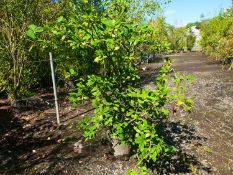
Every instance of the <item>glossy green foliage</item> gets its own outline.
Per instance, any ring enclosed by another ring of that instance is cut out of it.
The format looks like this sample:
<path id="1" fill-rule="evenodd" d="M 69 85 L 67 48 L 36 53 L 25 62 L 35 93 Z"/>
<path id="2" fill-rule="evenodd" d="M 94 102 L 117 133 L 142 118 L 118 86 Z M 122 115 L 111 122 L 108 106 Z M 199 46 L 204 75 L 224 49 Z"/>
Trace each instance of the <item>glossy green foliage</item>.
<path id="1" fill-rule="evenodd" d="M 173 70 L 169 60 L 163 65 L 155 81 L 155 90 L 143 89 L 140 85 L 140 76 L 139 71 L 140 57 L 144 48 L 152 48 L 152 43 L 154 48 L 160 48 L 157 42 L 148 41 L 149 36 L 154 32 L 154 28 L 147 24 L 140 22 L 132 17 L 132 1 L 118 1 L 106 3 L 103 11 L 96 11 L 95 6 L 90 6 L 87 1 L 83 1 L 83 6 L 88 7 L 80 14 L 76 14 L 77 4 L 72 7 L 74 11 L 68 18 L 62 16 L 58 18 L 56 22 L 43 26 L 43 30 L 37 27 L 30 28 L 28 35 L 35 43 L 34 48 L 38 45 L 47 49 L 52 49 L 56 55 L 57 73 L 62 74 L 68 78 L 74 77 L 77 88 L 76 92 L 70 94 L 70 99 L 77 106 L 79 101 L 88 100 L 94 109 L 93 115 L 86 116 L 81 123 L 83 134 L 86 140 L 93 138 L 98 130 L 105 127 L 109 132 L 112 138 L 120 139 L 121 143 L 130 145 L 132 151 L 138 155 L 138 164 L 141 166 L 146 162 L 155 161 L 161 156 L 168 156 L 176 150 L 173 146 L 168 146 L 158 133 L 158 129 L 161 119 L 166 118 L 169 113 L 169 109 L 165 106 L 170 103 L 177 103 L 177 105 L 183 106 L 190 110 L 192 105 L 192 101 L 184 97 L 185 88 L 181 86 L 182 82 L 188 78 L 180 74 L 174 74 L 171 78 L 174 84 L 174 88 L 169 88 L 167 84 L 169 79 L 169 75 Z M 145 173 L 145 167 L 142 168 Z"/>
<path id="2" fill-rule="evenodd" d="M 171 50 L 175 52 L 183 51 L 185 50 L 189 50 L 191 51 L 195 43 L 196 39 L 196 38 L 189 25 L 185 26 L 187 27 L 182 27 L 176 28 L 173 26 L 168 26 L 168 40 L 170 44 Z"/>
<path id="3" fill-rule="evenodd" d="M 214 57 L 220 60 L 225 60 L 232 59 L 233 57 L 233 53 L 232 48 L 233 44 L 232 40 L 233 20 L 233 14 L 232 9 L 228 9 L 227 11 L 220 15 L 211 19 L 207 20 L 203 20 L 200 27 L 201 29 L 201 39 L 200 44 L 202 48 L 203 52 L 210 56 Z"/>
<path id="4" fill-rule="evenodd" d="M 183 95 L 186 91 L 186 88 L 182 84 L 183 81 L 192 79 L 192 77 L 188 77 L 176 72 L 171 78 L 168 77 L 172 70 L 171 65 L 169 62 L 162 65 L 160 72 L 155 81 L 155 89 L 151 90 L 138 88 L 131 84 L 128 84 L 122 88 L 118 81 L 114 81 L 116 77 L 106 78 L 98 76 L 89 76 L 87 82 L 80 82 L 77 86 L 77 93 L 71 93 L 71 100 L 75 103 L 80 100 L 88 99 L 91 100 L 94 111 L 93 115 L 85 117 L 80 127 L 83 129 L 84 136 L 87 140 L 92 139 L 100 128 L 106 128 L 109 132 L 112 138 L 119 139 L 122 144 L 130 145 L 132 151 L 138 155 L 139 165 L 141 165 L 146 162 L 156 161 L 161 156 L 168 156 L 174 152 L 175 148 L 167 145 L 157 132 L 160 124 L 160 121 L 168 116 L 170 112 L 168 107 L 165 106 L 171 102 L 184 107 L 188 110 L 191 110 L 192 106 L 192 100 L 187 98 Z M 171 79 L 174 84 L 173 88 L 169 88 L 167 83 Z"/>
<path id="5" fill-rule="evenodd" d="M 169 32 L 168 34 L 168 29 L 169 25 L 165 22 L 165 18 L 161 16 L 160 16 L 155 19 L 156 20 L 151 20 L 149 23 L 150 26 L 152 30 L 152 33 L 148 36 L 147 40 L 149 44 L 148 43 L 148 48 L 144 49 L 146 51 L 156 53 L 158 54 L 163 53 L 169 53 L 172 51 L 171 48 L 171 44 L 168 38 Z"/>
<path id="6" fill-rule="evenodd" d="M 42 28 L 37 26 L 53 20 L 60 13 L 59 9 L 61 5 L 60 3 L 55 4 L 48 0 L 16 0 L 18 1 L 10 0 L 1 0 L 0 3 L 0 68 L 0 93 L 6 94 L 10 99 L 20 98 L 24 96 L 30 95 L 31 89 L 38 87 L 41 82 L 51 76 L 47 69 L 48 65 L 46 62 L 40 62 L 40 60 L 48 59 L 48 54 L 42 53 L 40 48 L 32 48 L 29 40 L 28 39 L 27 35 L 36 40 L 36 33 L 42 32 Z M 32 23 L 37 25 L 31 25 Z M 30 30 L 27 30 L 29 26 Z"/>

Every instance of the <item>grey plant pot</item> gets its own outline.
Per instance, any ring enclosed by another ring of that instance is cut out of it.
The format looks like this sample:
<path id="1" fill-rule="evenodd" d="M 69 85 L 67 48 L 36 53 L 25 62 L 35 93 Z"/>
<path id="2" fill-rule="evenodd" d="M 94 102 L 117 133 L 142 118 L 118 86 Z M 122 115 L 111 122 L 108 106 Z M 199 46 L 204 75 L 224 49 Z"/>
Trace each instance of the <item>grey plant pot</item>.
<path id="1" fill-rule="evenodd" d="M 119 139 L 113 139 L 112 141 L 114 152 L 114 156 L 118 157 L 117 156 L 129 155 L 130 151 L 130 147 L 129 146 L 124 144 L 120 144 L 120 143 Z"/>

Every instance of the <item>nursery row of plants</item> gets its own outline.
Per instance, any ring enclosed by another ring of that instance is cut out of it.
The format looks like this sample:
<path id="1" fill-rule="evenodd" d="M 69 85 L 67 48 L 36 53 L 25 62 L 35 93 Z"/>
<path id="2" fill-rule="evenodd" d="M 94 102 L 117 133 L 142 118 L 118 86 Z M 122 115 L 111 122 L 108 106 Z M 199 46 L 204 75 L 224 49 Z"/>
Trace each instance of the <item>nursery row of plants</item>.
<path id="1" fill-rule="evenodd" d="M 156 161 L 169 156 L 177 150 L 174 146 L 168 144 L 160 133 L 161 124 L 169 115 L 172 106 L 185 108 L 189 112 L 192 108 L 192 100 L 184 96 L 186 89 L 183 85 L 183 81 L 191 81 L 192 77 L 174 71 L 171 64 L 171 60 L 166 59 L 154 81 L 155 88 L 151 90 L 143 88 L 140 73 L 140 67 L 142 63 L 142 56 L 146 53 L 154 53 L 158 54 L 176 52 L 183 50 L 191 50 L 195 42 L 195 37 L 190 24 L 185 27 L 177 28 L 166 23 L 162 13 L 162 5 L 170 1 L 148 0 L 62 0 L 58 1 L 44 0 L 1 0 L 0 5 L 0 90 L 1 94 L 13 99 L 25 96 L 29 96 L 33 89 L 51 86 L 48 52 L 53 52 L 56 69 L 56 79 L 63 81 L 57 86 L 62 86 L 65 81 L 71 81 L 77 90 L 70 94 L 70 99 L 76 107 L 82 101 L 89 101 L 95 111 L 89 116 L 85 116 L 79 123 L 85 140 L 92 139 L 100 129 L 107 130 L 111 139 L 116 139 L 122 144 L 128 145 L 136 156 L 139 168 L 135 170 L 129 170 L 127 174 L 148 174 L 147 165 L 153 166 Z M 232 58 L 232 9 L 212 19 L 201 21 L 200 26 L 202 38 L 200 42 L 204 52 L 219 59 L 228 60 Z"/>
<path id="2" fill-rule="evenodd" d="M 168 145 L 160 135 L 158 131 L 161 121 L 169 115 L 169 104 L 182 106 L 190 112 L 193 100 L 185 98 L 183 94 L 186 90 L 182 85 L 183 81 L 193 79 L 189 77 L 173 71 L 170 59 L 166 60 L 154 82 L 156 88 L 152 90 L 142 88 L 140 78 L 140 67 L 142 54 L 150 52 L 155 53 L 167 53 L 189 47 L 191 48 L 189 40 L 193 34 L 189 28 L 176 28 L 165 23 L 165 19 L 157 14 L 161 11 L 161 6 L 164 1 L 149 0 L 115 0 L 109 1 L 105 0 L 57 1 L 52 2 L 44 0 L 33 1 L 23 0 L 2 0 L 1 5 L 1 39 L 0 90 L 8 94 L 8 97 L 15 98 L 28 94 L 31 88 L 42 86 L 49 86 L 50 72 L 48 68 L 48 51 L 54 52 L 57 77 L 63 80 L 72 80 L 77 88 L 76 92 L 70 94 L 70 99 L 76 105 L 81 101 L 86 100 L 90 101 L 94 110 L 93 115 L 85 117 L 80 125 L 83 131 L 83 135 L 86 140 L 93 138 L 98 130 L 104 128 L 109 131 L 110 137 L 119 140 L 121 144 L 126 144 L 130 146 L 133 153 L 137 155 L 139 166 L 142 174 L 147 174 L 145 164 L 154 162 L 159 158 L 171 155 L 176 150 L 172 145 Z M 167 81 L 173 82 L 173 88 L 168 87 Z M 130 169 L 129 173 L 133 174 L 137 172 Z"/>
<path id="3" fill-rule="evenodd" d="M 229 8 L 228 10 L 224 11 L 223 11 L 217 16 L 211 19 L 207 19 L 200 22 L 199 27 L 200 27 L 201 35 L 200 45 L 204 53 L 221 61 L 224 63 L 231 63 L 233 67 L 233 65 L 231 60 L 233 59 L 233 9 Z"/>
<path id="4" fill-rule="evenodd" d="M 48 55 L 49 50 L 54 53 L 58 86 L 62 86 L 71 79 L 75 80 L 74 73 L 76 77 L 86 76 L 90 73 L 95 73 L 108 74 L 113 69 L 117 70 L 118 68 L 111 66 L 111 62 L 106 60 L 103 56 L 102 50 L 113 50 L 116 58 L 120 54 L 124 54 L 136 63 L 140 61 L 140 55 L 147 53 L 162 53 L 177 52 L 181 50 L 190 50 L 193 46 L 195 39 L 194 35 L 189 27 L 185 27 L 177 28 L 166 23 L 165 19 L 162 15 L 162 10 L 161 6 L 169 1 L 150 0 L 141 2 L 137 0 L 126 1 L 127 7 L 123 4 L 116 5 L 115 1 L 95 0 L 64 0 L 60 1 L 42 0 L 19 0 L 15 1 L 11 0 L 2 0 L 0 3 L 0 63 L 0 96 L 6 96 L 10 99 L 14 99 L 32 95 L 33 89 L 51 87 L 51 82 Z M 99 47 L 98 53 L 91 47 Z M 112 6 L 109 11 L 107 6 Z M 121 48 L 127 49 L 127 53 Z M 113 12 L 118 14 L 111 15 Z M 133 56 L 128 54 L 132 52 Z M 103 43 L 107 44 L 106 47 Z"/>

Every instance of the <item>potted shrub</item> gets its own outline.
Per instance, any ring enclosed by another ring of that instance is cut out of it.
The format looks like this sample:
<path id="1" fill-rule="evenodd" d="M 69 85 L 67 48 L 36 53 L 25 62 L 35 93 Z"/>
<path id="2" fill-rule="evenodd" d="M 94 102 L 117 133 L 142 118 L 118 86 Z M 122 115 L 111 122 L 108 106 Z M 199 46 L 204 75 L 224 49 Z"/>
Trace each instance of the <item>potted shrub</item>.
<path id="1" fill-rule="evenodd" d="M 153 90 L 143 89 L 139 87 L 128 86 L 120 88 L 117 86 L 118 81 L 97 76 L 89 76 L 88 81 L 78 84 L 77 93 L 71 94 L 71 98 L 76 101 L 76 99 L 91 99 L 92 105 L 94 112 L 93 114 L 84 118 L 80 127 L 83 129 L 83 134 L 86 139 L 92 139 L 97 131 L 103 127 L 107 129 L 112 139 L 117 139 L 117 141 L 124 145 L 128 145 L 133 153 L 137 154 L 139 165 L 142 165 L 146 162 L 156 161 L 159 156 L 167 156 L 174 152 L 176 148 L 168 146 L 162 138 L 158 134 L 157 130 L 161 120 L 160 119 L 168 117 L 169 111 L 167 104 L 174 103 L 180 106 L 184 106 L 187 110 L 191 110 L 192 103 L 192 99 L 187 99 L 182 95 L 184 88 L 181 84 L 182 81 L 190 78 L 176 72 L 171 78 L 174 83 L 174 87 L 172 89 L 168 87 L 167 82 L 169 79 L 169 74 L 172 70 L 170 62 L 168 62 L 163 65 L 155 82 L 155 89 Z M 91 97 L 86 96 L 83 94 L 91 94 Z"/>
<path id="2" fill-rule="evenodd" d="M 140 63 L 140 57 L 145 49 L 146 51 L 150 45 L 154 45 L 153 49 L 160 48 L 164 48 L 164 53 L 168 48 L 168 44 L 162 41 L 160 43 L 156 40 L 149 39 L 153 30 L 147 25 L 125 17 L 132 15 L 130 10 L 131 6 L 130 2 L 126 1 L 112 1 L 109 5 L 105 5 L 105 11 L 100 15 L 92 8 L 88 9 L 89 5 L 85 4 L 88 10 L 83 12 L 81 17 L 77 14 L 73 14 L 67 19 L 61 16 L 53 26 L 44 26 L 42 35 L 46 38 L 41 40 L 39 32 L 31 31 L 45 48 L 55 48 L 59 59 L 57 63 L 63 66 L 63 56 L 60 52 L 69 50 L 69 54 L 76 59 L 76 67 L 69 72 L 80 78 L 76 80 L 77 86 L 77 91 L 70 94 L 70 100 L 76 104 L 80 101 L 85 100 L 89 100 L 94 110 L 92 115 L 84 117 L 80 125 L 86 140 L 91 139 L 95 136 L 96 132 L 102 128 L 106 128 L 111 138 L 115 139 L 124 145 L 128 145 L 133 153 L 137 154 L 138 162 L 140 166 L 145 162 L 156 161 L 159 156 L 163 156 L 170 155 L 176 148 L 168 146 L 158 133 L 158 127 L 160 119 L 167 117 L 169 113 L 167 106 L 172 101 L 189 109 L 191 108 L 192 101 L 182 96 L 184 88 L 179 84 L 188 77 L 174 73 L 172 77 L 174 84 L 172 89 L 168 87 L 167 83 L 169 78 L 169 74 L 173 72 L 170 60 L 166 60 L 155 80 L 155 89 L 151 90 L 142 88 L 140 84 L 140 75 L 139 71 Z"/>
<path id="3" fill-rule="evenodd" d="M 183 93 L 185 88 L 181 86 L 181 82 L 189 78 L 179 73 L 174 73 L 169 59 L 166 60 L 155 80 L 155 90 L 143 89 L 140 85 L 140 80 L 139 65 L 142 46 L 145 50 L 146 45 L 159 43 L 148 43 L 148 37 L 150 37 L 151 30 L 149 26 L 144 24 L 135 24 L 125 19 L 125 14 L 121 13 L 124 8 L 127 9 L 125 2 L 121 1 L 121 8 L 119 12 L 114 8 L 120 4 L 114 1 L 106 10 L 107 14 L 111 13 L 111 16 L 99 18 L 94 18 L 97 22 L 93 24 L 92 28 L 94 28 L 93 35 L 89 37 L 89 32 L 83 33 L 83 40 L 80 44 L 80 47 L 87 50 L 91 48 L 92 52 L 87 55 L 92 65 L 98 65 L 99 71 L 93 72 L 81 78 L 77 81 L 77 91 L 71 94 L 70 98 L 76 105 L 79 100 L 90 100 L 94 111 L 92 115 L 84 117 L 80 125 L 83 131 L 83 135 L 86 140 L 93 138 L 98 130 L 105 128 L 109 132 L 111 139 L 115 139 L 123 145 L 128 145 L 133 153 L 137 154 L 138 162 L 141 167 L 146 162 L 156 161 L 158 157 L 169 155 L 176 150 L 173 146 L 168 146 L 158 133 L 158 127 L 160 119 L 168 117 L 169 113 L 168 103 L 174 103 L 187 109 L 190 110 L 192 105 L 192 100 L 184 98 Z M 167 84 L 170 77 L 174 84 L 174 88 L 169 88 Z M 169 73 L 173 73 L 172 77 Z"/>

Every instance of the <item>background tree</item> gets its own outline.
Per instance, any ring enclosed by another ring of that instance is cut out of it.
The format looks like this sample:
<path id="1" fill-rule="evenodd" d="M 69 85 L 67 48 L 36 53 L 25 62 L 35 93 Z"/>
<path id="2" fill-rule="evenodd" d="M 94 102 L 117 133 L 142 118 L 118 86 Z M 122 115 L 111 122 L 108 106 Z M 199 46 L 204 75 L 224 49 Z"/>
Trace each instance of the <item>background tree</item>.
<path id="1" fill-rule="evenodd" d="M 44 63 L 33 64 L 33 61 L 37 61 L 41 60 L 44 56 L 40 50 L 40 48 L 36 48 L 31 52 L 29 52 L 30 46 L 26 36 L 26 31 L 28 30 L 28 26 L 32 23 L 40 25 L 53 20 L 59 15 L 61 7 L 65 4 L 61 3 L 54 3 L 49 0 L 2 0 L 0 3 L 0 41 L 1 39 L 0 48 L 0 52 L 1 56 L 0 61 L 0 70 L 1 68 L 0 77 L 0 91 L 6 92 L 9 98 L 16 98 L 21 95 L 26 95 L 32 87 L 34 87 L 39 84 L 46 74 L 46 69 L 44 69 Z"/>
<path id="2" fill-rule="evenodd" d="M 193 32 L 191 28 L 188 29 L 187 38 L 187 50 L 190 51 L 191 51 L 194 46 L 195 42 L 196 42 L 196 38 L 194 33 Z"/>
<path id="3" fill-rule="evenodd" d="M 208 55 L 216 58 L 220 60 L 227 60 L 231 59 L 232 52 L 231 47 L 231 32 L 233 24 L 233 16 L 232 9 L 229 9 L 223 13 L 220 13 L 218 16 L 211 19 L 204 20 L 201 22 L 200 29 L 201 38 L 200 42 L 200 46 L 201 46 L 204 53 Z"/>

